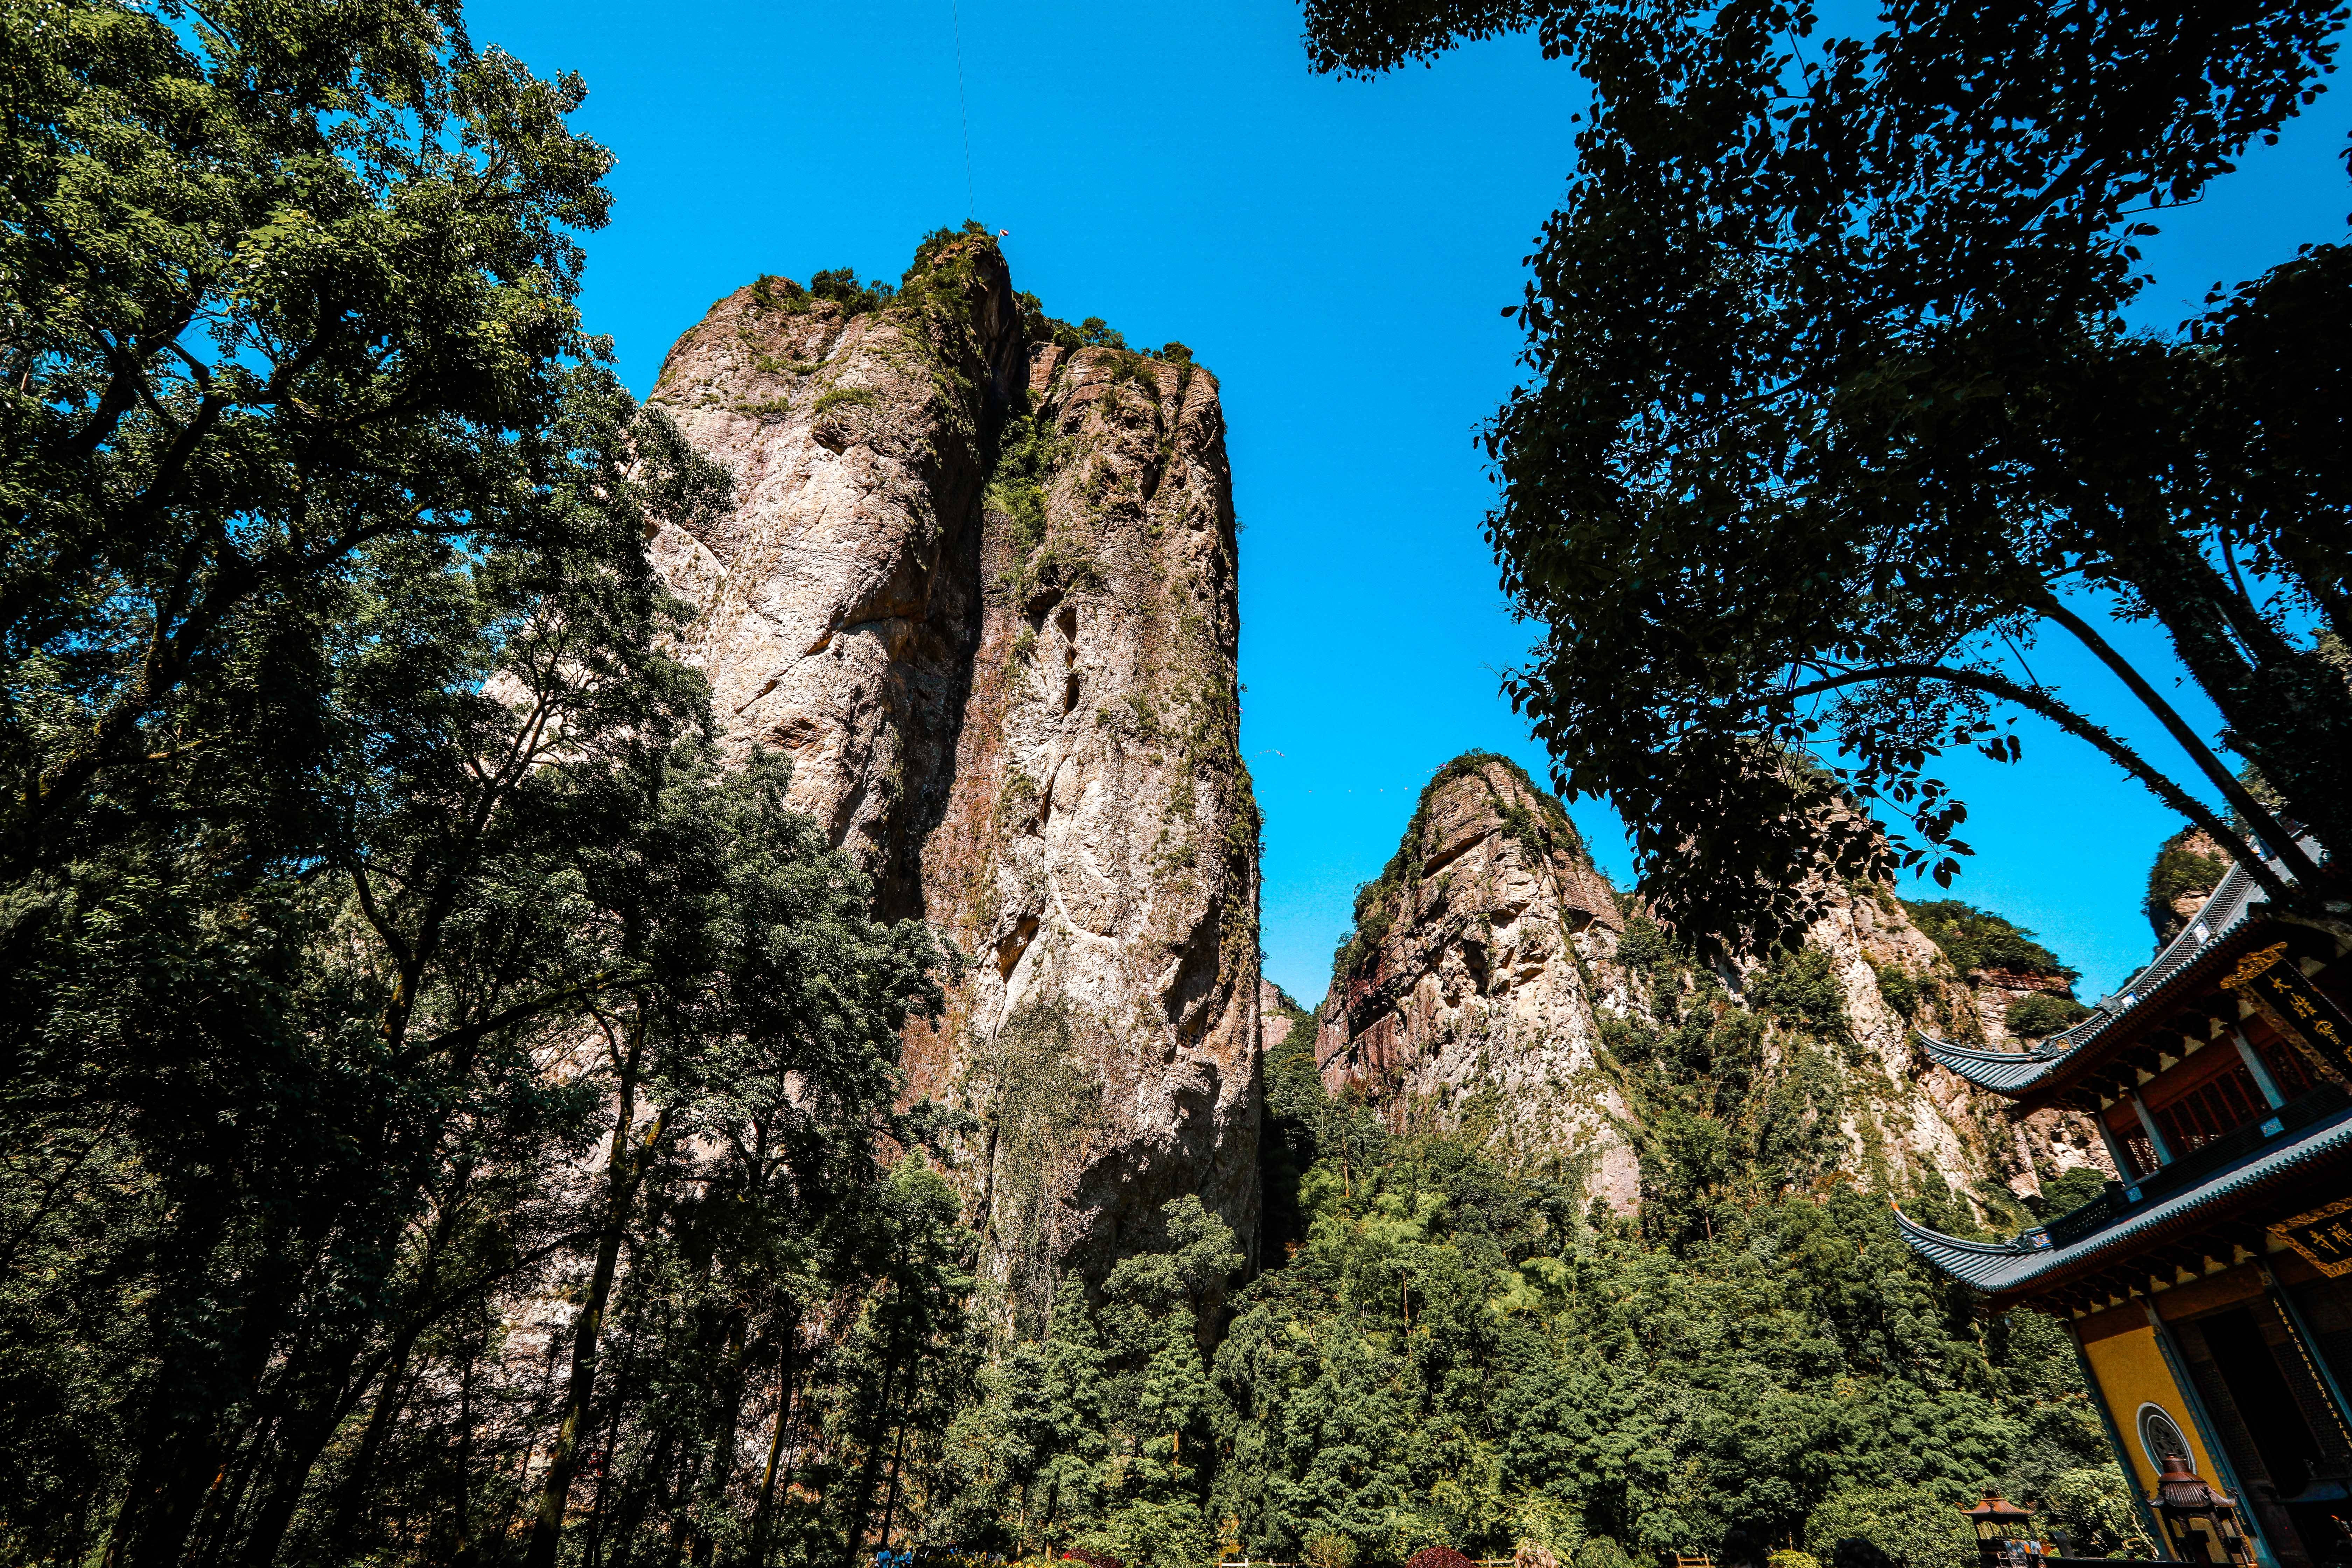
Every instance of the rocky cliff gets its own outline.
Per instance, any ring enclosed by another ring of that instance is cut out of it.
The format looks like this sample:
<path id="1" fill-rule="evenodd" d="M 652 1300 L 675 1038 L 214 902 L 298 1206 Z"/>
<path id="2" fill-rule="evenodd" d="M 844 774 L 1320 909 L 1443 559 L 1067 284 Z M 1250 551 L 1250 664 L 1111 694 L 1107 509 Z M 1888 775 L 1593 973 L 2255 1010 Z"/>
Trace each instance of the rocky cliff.
<path id="1" fill-rule="evenodd" d="M 1988 967 L 1951 927 L 1958 963 L 1889 890 L 1826 889 L 1823 910 L 1799 953 L 1744 956 L 1717 971 L 1700 967 L 1595 869 L 1558 802 L 1505 758 L 1473 753 L 1442 768 L 1424 793 L 1394 860 L 1359 897 L 1356 926 L 1337 957 L 1315 1050 L 1328 1089 L 1368 1099 L 1398 1128 L 1421 1124 L 1471 1131 L 1509 1162 L 1558 1164 L 1621 1212 L 1636 1207 L 1643 1192 L 1690 1181 L 1691 1152 L 1653 1121 L 1687 1130 L 1695 1119 L 1729 1126 L 1774 1180 L 1828 1179 L 1838 1173 L 1911 1189 L 1940 1183 L 1990 1212 L 2039 1194 L 2042 1182 L 2077 1165 L 2105 1168 L 2095 1134 L 2079 1119 L 2050 1112 L 2019 1126 L 1916 1049 L 1914 1024 L 1978 1043 L 2007 1047 L 2042 1013 L 2016 1005 L 2025 994 L 2072 998 L 2054 960 Z"/>
<path id="2" fill-rule="evenodd" d="M 2086 1119 L 2070 1112 L 2044 1111 L 2020 1122 L 2010 1119 L 1998 1102 L 1928 1060 L 1917 1044 L 1916 1030 L 1994 1049 L 2019 1048 L 2050 1030 L 2032 1026 L 2045 1012 L 2019 1005 L 2031 996 L 2057 1004 L 2053 1026 L 2081 1015 L 2069 985 L 2073 974 L 2009 922 L 1950 901 L 1909 905 L 1885 886 L 1870 890 L 1834 889 L 1806 938 L 1804 957 L 1818 953 L 1834 982 L 1847 1023 L 1849 1100 L 1843 1126 L 1858 1173 L 1879 1173 L 1909 1187 L 1931 1173 L 1983 1207 L 2000 1194 L 2038 1199 L 2044 1183 L 2076 1167 L 2113 1173 L 2095 1130 Z M 1987 963 L 1937 912 L 1960 910 L 1975 928 L 1998 927 L 2011 962 Z M 1769 1003 L 1774 963 L 1750 956 L 1740 963 L 1744 1000 Z"/>
<path id="3" fill-rule="evenodd" d="M 1328 1091 L 1361 1097 L 1384 1109 L 1392 1127 L 1426 1126 L 1482 1135 L 1507 1160 L 1562 1165 L 1621 1211 L 1637 1205 L 1640 1173 L 1629 1136 L 1631 1112 L 1614 1075 L 1604 1066 L 1599 1007 L 1626 990 L 1612 959 L 1622 927 L 1612 891 L 1592 866 L 1561 806 L 1506 758 L 1475 754 L 1450 763 L 1425 789 L 1394 859 L 1358 897 L 1355 931 L 1336 959 L 1331 990 L 1321 1009 L 1315 1059 Z"/>
<path id="4" fill-rule="evenodd" d="M 655 539 L 656 559 L 698 612 L 685 644 L 713 681 L 730 746 L 781 749 L 794 762 L 793 798 L 874 876 L 884 913 L 924 917 L 970 957 L 942 1020 L 909 1030 L 909 1089 L 971 1113 L 958 1174 L 986 1241 L 982 1266 L 1031 1310 L 1064 1267 L 1098 1272 L 1171 1197 L 1196 1193 L 1246 1237 L 1255 1235 L 1258 1001 L 1256 810 L 1237 746 L 1235 528 L 1216 381 L 1171 345 L 1167 358 L 1086 344 L 1013 292 L 1002 257 L 983 236 L 929 240 L 898 291 L 819 300 L 786 279 L 764 279 L 721 300 L 672 351 L 656 393 L 697 447 L 734 471 L 737 502 L 717 523 Z"/>

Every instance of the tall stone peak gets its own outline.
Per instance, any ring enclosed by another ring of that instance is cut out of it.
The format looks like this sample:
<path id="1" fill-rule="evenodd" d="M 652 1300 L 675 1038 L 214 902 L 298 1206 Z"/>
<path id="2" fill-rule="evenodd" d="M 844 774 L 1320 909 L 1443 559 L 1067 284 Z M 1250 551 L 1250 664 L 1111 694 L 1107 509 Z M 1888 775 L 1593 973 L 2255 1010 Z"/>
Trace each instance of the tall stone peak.
<path id="1" fill-rule="evenodd" d="M 882 912 L 926 918 L 970 958 L 940 1021 L 911 1025 L 905 1047 L 910 1090 L 971 1114 L 956 1171 L 984 1240 L 982 1268 L 1008 1287 L 1018 1311 L 1041 1308 L 1064 1268 L 1100 1273 L 1171 1198 L 1194 1193 L 1248 1237 L 1256 1230 L 1258 816 L 1238 746 L 1236 539 L 1218 383 L 1202 366 L 1030 331 L 996 247 L 978 236 L 930 247 L 893 298 L 856 310 L 771 279 L 727 296 L 673 350 L 655 394 L 698 448 L 735 473 L 734 510 L 698 533 L 666 529 L 653 548 L 671 584 L 697 607 L 685 647 L 712 680 L 730 746 L 779 749 L 793 759 L 793 797 L 876 878 Z"/>
<path id="2" fill-rule="evenodd" d="M 1623 1212 L 1638 1206 L 1645 1187 L 1675 1181 L 1674 1147 L 1650 1123 L 1779 1119 L 1787 1125 L 1757 1140 L 1758 1158 L 1785 1161 L 1788 1181 L 1848 1179 L 1951 1191 L 1996 1220 L 2039 1198 L 2042 1183 L 2075 1166 L 2105 1167 L 2095 1132 L 2079 1118 L 2052 1111 L 2018 1124 L 1918 1049 L 1917 1028 L 2003 1049 L 2072 1005 L 2069 973 L 2008 922 L 1954 903 L 1917 905 L 1954 949 L 1948 953 L 1889 888 L 1816 887 L 1818 914 L 1798 952 L 1738 954 L 1706 968 L 1596 869 L 1560 804 L 1505 757 L 1473 752 L 1442 767 L 1423 792 L 1394 858 L 1359 895 L 1354 930 L 1338 952 L 1315 1049 L 1327 1088 L 1371 1102 L 1394 1127 L 1469 1131 L 1504 1158 L 1580 1175 L 1588 1194 Z"/>
<path id="3" fill-rule="evenodd" d="M 1372 1101 L 1396 1127 L 1443 1129 L 1481 1137 L 1507 1161 L 1572 1167 L 1591 1193 L 1626 1211 L 1638 1203 L 1638 1165 L 1628 1132 L 1632 1111 L 1604 1062 L 1598 1005 L 1609 982 L 1587 974 L 1591 961 L 1607 962 L 1623 925 L 1615 899 L 1558 801 L 1506 757 L 1475 752 L 1445 764 L 1424 788 L 1394 858 L 1358 896 L 1355 928 L 1338 955 L 1316 1042 L 1316 1062 L 1328 1090 Z"/>

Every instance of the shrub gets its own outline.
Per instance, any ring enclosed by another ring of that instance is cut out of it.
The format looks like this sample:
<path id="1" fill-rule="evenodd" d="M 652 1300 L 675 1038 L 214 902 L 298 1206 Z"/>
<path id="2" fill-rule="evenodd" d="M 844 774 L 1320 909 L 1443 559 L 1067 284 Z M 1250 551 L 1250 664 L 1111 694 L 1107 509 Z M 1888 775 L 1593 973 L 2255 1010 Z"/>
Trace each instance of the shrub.
<path id="1" fill-rule="evenodd" d="M 1306 1561 L 1315 1568 L 1349 1568 L 1356 1552 L 1354 1542 L 1336 1532 L 1326 1531 L 1309 1537 L 1303 1545 Z"/>
<path id="2" fill-rule="evenodd" d="M 2103 1463 L 2065 1470 L 2052 1481 L 2042 1502 L 2049 1523 L 2067 1533 L 2074 1556 L 2098 1554 L 2145 1557 L 2152 1554 L 2123 1479 L 2114 1463 Z"/>
<path id="3" fill-rule="evenodd" d="M 1917 1488 L 1892 1486 L 1843 1492 L 1825 1500 L 1807 1521 L 1805 1551 L 1827 1568 L 1971 1568 L 1978 1557 L 1974 1532 L 1960 1510 L 1935 1494 Z"/>
<path id="4" fill-rule="evenodd" d="M 1621 1545 L 1612 1537 L 1596 1535 L 1586 1540 L 1576 1547 L 1572 1555 L 1572 1568 L 1633 1568 L 1632 1559 Z"/>
<path id="5" fill-rule="evenodd" d="M 1066 350 L 1073 350 L 1086 345 L 1086 341 L 1076 327 L 1046 312 L 1038 295 L 1025 291 L 1017 291 L 1014 298 L 1021 313 L 1024 338 L 1033 345 L 1050 341 Z"/>
<path id="6" fill-rule="evenodd" d="M 2197 827 L 2183 828 L 2164 842 L 2150 868 L 2143 909 L 2158 942 L 2168 942 L 2182 929 L 2186 918 L 2175 909 L 2176 901 L 2206 896 L 2219 884 L 2228 864 L 2215 849 L 2211 839 Z"/>
<path id="7" fill-rule="evenodd" d="M 1090 317 L 1083 320 L 1078 325 L 1077 331 L 1083 345 L 1105 347 L 1123 352 L 1128 348 L 1122 333 L 1109 327 L 1102 317 Z"/>
<path id="8" fill-rule="evenodd" d="M 910 283 L 934 262 L 940 252 L 959 240 L 974 239 L 993 249 L 994 242 L 985 226 L 975 220 L 967 219 L 961 227 L 941 226 L 930 232 L 919 243 L 911 261 L 902 277 L 902 287 Z"/>
<path id="9" fill-rule="evenodd" d="M 877 404 L 877 398 L 871 390 L 864 388 L 835 388 L 824 393 L 816 400 L 813 407 L 813 415 L 821 415 L 833 408 L 845 405 L 869 406 Z"/>
<path id="10" fill-rule="evenodd" d="M 1976 970 L 1996 970 L 2020 973 L 2059 976 L 2071 983 L 2080 973 L 2062 963 L 2052 952 L 2033 940 L 2034 933 L 2000 916 L 1956 900 L 1916 901 L 1900 900 L 1913 923 L 1934 942 L 1963 975 Z"/>
<path id="11" fill-rule="evenodd" d="M 814 274 L 808 286 L 808 294 L 840 305 L 847 316 L 877 310 L 887 302 L 895 291 L 893 286 L 884 280 L 872 280 L 861 287 L 852 268 L 844 267 L 821 270 Z"/>
<path id="12" fill-rule="evenodd" d="M 811 296 L 800 284 L 789 278 L 763 274 L 753 281 L 751 290 L 755 305 L 761 310 L 781 309 L 794 312 L 805 310 Z"/>
<path id="13" fill-rule="evenodd" d="M 1822 1568 L 1819 1561 L 1808 1552 L 1786 1549 L 1772 1552 L 1766 1559 L 1766 1568 Z"/>
<path id="14" fill-rule="evenodd" d="M 1832 971 L 1829 953 L 1810 944 L 1799 952 L 1777 951 L 1769 963 L 1750 978 L 1746 988 L 1750 1005 L 1780 1025 L 1826 1041 L 1843 1040 L 1849 1033 L 1843 986 Z"/>
<path id="15" fill-rule="evenodd" d="M 1644 914 L 1636 913 L 1628 919 L 1617 944 L 1615 956 L 1618 962 L 1628 969 L 1647 973 L 1671 957 L 1671 944 L 1663 929 Z"/>
<path id="16" fill-rule="evenodd" d="M 1921 998 L 1919 982 L 1900 963 L 1891 962 L 1885 964 L 1874 963 L 1872 966 L 1881 997 L 1897 1016 L 1907 1021 L 1916 1013 Z"/>
<path id="17" fill-rule="evenodd" d="M 2091 1009 L 2072 998 L 2037 992 L 2017 999 L 2004 1013 L 2004 1021 L 2010 1032 L 2019 1037 L 2039 1039 L 2069 1026 L 2088 1016 Z"/>
<path id="18" fill-rule="evenodd" d="M 2076 1166 L 2042 1184 L 2042 1198 L 2045 1215 L 2051 1216 L 2070 1213 L 2100 1195 L 2105 1188 L 2107 1178 L 2100 1172 L 2090 1166 Z"/>

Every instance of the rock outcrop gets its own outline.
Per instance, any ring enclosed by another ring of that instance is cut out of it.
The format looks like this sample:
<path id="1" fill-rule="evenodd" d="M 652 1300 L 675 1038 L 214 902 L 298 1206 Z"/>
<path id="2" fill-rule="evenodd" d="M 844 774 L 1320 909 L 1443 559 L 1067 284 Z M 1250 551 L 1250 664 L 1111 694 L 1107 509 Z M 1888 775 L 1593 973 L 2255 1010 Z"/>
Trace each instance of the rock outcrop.
<path id="1" fill-rule="evenodd" d="M 1315 1058 L 1328 1091 L 1361 1097 L 1382 1108 L 1394 1126 L 1425 1125 L 1480 1136 L 1506 1160 L 1564 1167 L 1621 1212 L 1637 1206 L 1640 1171 L 1626 1131 L 1631 1110 L 1603 1060 L 1598 1003 L 1612 988 L 1624 992 L 1612 963 L 1622 923 L 1612 889 L 1594 868 L 1559 805 L 1504 757 L 1475 754 L 1448 764 L 1426 788 L 1394 859 L 1359 896 L 1356 931 L 1336 961 L 1331 991 L 1322 1008 Z"/>
<path id="2" fill-rule="evenodd" d="M 2168 942 L 2188 925 L 2220 882 L 2231 863 L 2219 844 L 2202 829 L 2190 826 L 2179 830 L 2162 844 L 2151 866 L 2144 907 L 2158 948 Z"/>
<path id="3" fill-rule="evenodd" d="M 2072 1112 L 2048 1111 L 2013 1121 L 1998 1102 L 1929 1060 L 1916 1044 L 1916 1027 L 1992 1049 L 2022 1048 L 2006 1022 L 2011 1005 L 2027 994 L 2072 996 L 2061 976 L 1979 968 L 1963 972 L 1914 921 L 1889 887 L 1873 890 L 1825 889 L 1823 912 L 1808 931 L 1805 946 L 1824 954 L 1839 987 L 1854 1048 L 1849 1059 L 1849 1085 L 1863 1091 L 1850 1098 L 1844 1129 L 1859 1171 L 1913 1186 L 1930 1173 L 1956 1190 L 1982 1200 L 1988 1181 L 2017 1197 L 2039 1197 L 2043 1182 L 2080 1165 L 2111 1173 L 2101 1142 L 2088 1120 Z M 1752 977 L 1761 965 L 1750 957 L 1740 967 Z"/>
<path id="4" fill-rule="evenodd" d="M 1261 1047 L 1263 1051 L 1270 1052 L 1287 1043 L 1295 1021 L 1288 1016 L 1288 1009 L 1294 1005 L 1279 988 L 1270 981 L 1261 978 L 1259 989 L 1259 1009 L 1261 1023 Z"/>
<path id="5" fill-rule="evenodd" d="M 957 1174 L 987 1241 L 982 1264 L 1026 1311 L 1043 1306 L 1061 1268 L 1099 1273 L 1173 1197 L 1194 1193 L 1247 1238 L 1255 1234 L 1258 1103 L 1257 814 L 1238 747 L 1236 543 L 1217 383 L 1192 363 L 1031 337 L 994 246 L 978 236 L 928 246 L 895 298 L 853 313 L 772 279 L 727 297 L 673 350 L 656 393 L 698 449 L 734 470 L 737 504 L 713 525 L 656 538 L 656 559 L 698 610 L 686 647 L 712 679 L 730 746 L 779 748 L 793 759 L 793 797 L 875 877 L 883 913 L 926 918 L 971 958 L 940 1021 L 911 1026 L 905 1047 L 911 1090 L 972 1114 Z"/>
<path id="6" fill-rule="evenodd" d="M 1727 1009 L 1755 1009 L 1759 1106 L 1770 1097 L 1773 1079 L 1809 1074 L 1823 1087 L 1806 1120 L 1822 1119 L 1829 1169 L 1907 1189 L 1936 1182 L 1988 1207 L 2039 1194 L 2042 1181 L 2075 1165 L 2106 1168 L 2096 1133 L 2082 1118 L 2049 1111 L 2019 1124 L 1918 1050 L 1914 1023 L 1996 1048 L 2012 1046 L 2007 1009 L 2025 991 L 2065 991 L 2063 977 L 1960 971 L 1888 889 L 1825 889 L 1801 955 L 1741 955 L 1715 972 L 1697 967 L 1594 868 L 1559 804 L 1505 758 L 1474 753 L 1444 767 L 1424 792 L 1395 859 L 1359 897 L 1356 927 L 1336 959 L 1331 991 L 1321 1011 L 1316 1058 L 1328 1089 L 1368 1100 L 1398 1129 L 1423 1126 L 1471 1132 L 1507 1162 L 1562 1167 L 1621 1213 L 1641 1201 L 1643 1106 L 1693 1069 L 1675 1050 L 1713 1048 L 1702 1039 Z"/>

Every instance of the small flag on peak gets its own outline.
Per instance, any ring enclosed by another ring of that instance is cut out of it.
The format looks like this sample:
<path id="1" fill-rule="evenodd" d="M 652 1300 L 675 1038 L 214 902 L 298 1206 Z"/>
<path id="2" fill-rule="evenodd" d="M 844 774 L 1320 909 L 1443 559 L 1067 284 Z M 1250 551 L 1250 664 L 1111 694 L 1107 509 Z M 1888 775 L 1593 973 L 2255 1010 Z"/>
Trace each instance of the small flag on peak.
<path id="1" fill-rule="evenodd" d="M 1001 229 L 997 231 L 998 237 L 1009 237 L 1009 229 Z"/>

